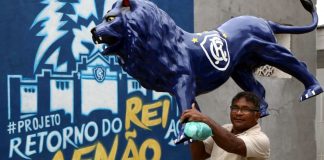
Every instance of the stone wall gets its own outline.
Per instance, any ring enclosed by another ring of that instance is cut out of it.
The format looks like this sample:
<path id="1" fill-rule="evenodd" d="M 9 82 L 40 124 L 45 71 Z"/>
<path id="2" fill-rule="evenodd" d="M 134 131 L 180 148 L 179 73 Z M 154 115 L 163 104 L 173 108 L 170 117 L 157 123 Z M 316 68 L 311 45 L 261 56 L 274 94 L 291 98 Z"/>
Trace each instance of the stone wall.
<path id="1" fill-rule="evenodd" d="M 324 160 L 324 112 L 324 94 L 321 95 L 316 98 L 317 101 L 316 106 L 317 106 L 316 113 L 316 131 L 317 151 L 317 160 Z M 324 86 L 324 25 L 317 29 L 317 69 L 317 77 L 320 82 L 321 85 Z"/>

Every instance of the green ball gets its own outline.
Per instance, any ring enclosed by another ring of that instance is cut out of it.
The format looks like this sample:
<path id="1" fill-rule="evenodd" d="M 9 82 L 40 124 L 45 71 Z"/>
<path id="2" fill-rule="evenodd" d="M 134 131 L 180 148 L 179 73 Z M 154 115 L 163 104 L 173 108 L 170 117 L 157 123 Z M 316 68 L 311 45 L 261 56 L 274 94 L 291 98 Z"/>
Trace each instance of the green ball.
<path id="1" fill-rule="evenodd" d="M 184 132 L 186 135 L 194 140 L 204 140 L 211 136 L 212 136 L 212 131 L 210 127 L 206 124 L 202 122 L 189 122 L 185 124 Z"/>

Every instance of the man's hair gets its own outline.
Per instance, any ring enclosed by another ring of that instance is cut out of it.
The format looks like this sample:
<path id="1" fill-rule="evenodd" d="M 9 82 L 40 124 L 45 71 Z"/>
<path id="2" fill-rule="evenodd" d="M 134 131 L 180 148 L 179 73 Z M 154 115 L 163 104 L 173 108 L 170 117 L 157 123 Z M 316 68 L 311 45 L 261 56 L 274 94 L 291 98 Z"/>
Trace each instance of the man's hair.
<path id="1" fill-rule="evenodd" d="M 231 104 L 232 102 L 232 105 L 237 101 L 242 98 L 245 98 L 246 101 L 250 102 L 254 105 L 255 109 L 259 110 L 260 108 L 260 98 L 258 96 L 251 92 L 249 92 L 243 91 L 245 92 L 240 92 L 236 95 L 233 98 Z"/>

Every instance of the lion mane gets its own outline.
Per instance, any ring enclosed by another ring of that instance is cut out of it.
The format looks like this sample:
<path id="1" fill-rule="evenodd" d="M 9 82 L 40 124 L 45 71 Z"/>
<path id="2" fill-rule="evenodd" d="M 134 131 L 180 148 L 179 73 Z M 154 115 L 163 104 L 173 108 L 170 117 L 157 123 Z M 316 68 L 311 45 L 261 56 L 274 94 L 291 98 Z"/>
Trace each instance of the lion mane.
<path id="1" fill-rule="evenodd" d="M 150 88 L 150 85 L 145 83 L 148 79 L 150 77 L 149 83 L 161 84 L 161 90 L 165 91 L 163 84 L 171 79 L 168 79 L 181 71 L 186 71 L 184 64 L 186 64 L 183 49 L 187 46 L 183 42 L 184 40 L 182 36 L 183 32 L 165 12 L 149 1 L 141 1 L 142 4 L 136 8 L 133 12 L 126 12 L 123 16 L 129 39 L 127 39 L 131 53 L 119 55 L 125 60 L 125 63 L 121 63 L 123 68 L 135 78 L 140 80 L 145 79 L 142 84 L 145 88 Z M 137 74 L 139 72 L 144 72 L 146 73 Z M 161 82 L 161 77 L 165 82 Z M 132 61 L 132 63 L 128 63 L 127 61 Z M 158 79 L 154 79 L 154 77 L 159 77 Z M 158 75 L 165 75 L 162 77 Z M 147 61 L 148 58 L 151 61 Z M 156 90 L 160 90 L 155 88 L 154 88 Z"/>

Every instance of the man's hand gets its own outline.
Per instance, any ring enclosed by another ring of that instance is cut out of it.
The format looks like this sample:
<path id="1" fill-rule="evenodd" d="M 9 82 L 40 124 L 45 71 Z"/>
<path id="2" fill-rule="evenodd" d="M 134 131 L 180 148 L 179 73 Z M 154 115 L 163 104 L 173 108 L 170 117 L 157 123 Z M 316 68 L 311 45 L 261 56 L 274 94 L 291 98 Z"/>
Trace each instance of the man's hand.
<path id="1" fill-rule="evenodd" d="M 206 117 L 208 116 L 206 116 L 196 109 L 195 104 L 194 102 L 192 105 L 192 108 L 184 111 L 180 119 L 182 123 L 188 121 L 204 122 L 206 122 L 208 118 Z"/>

